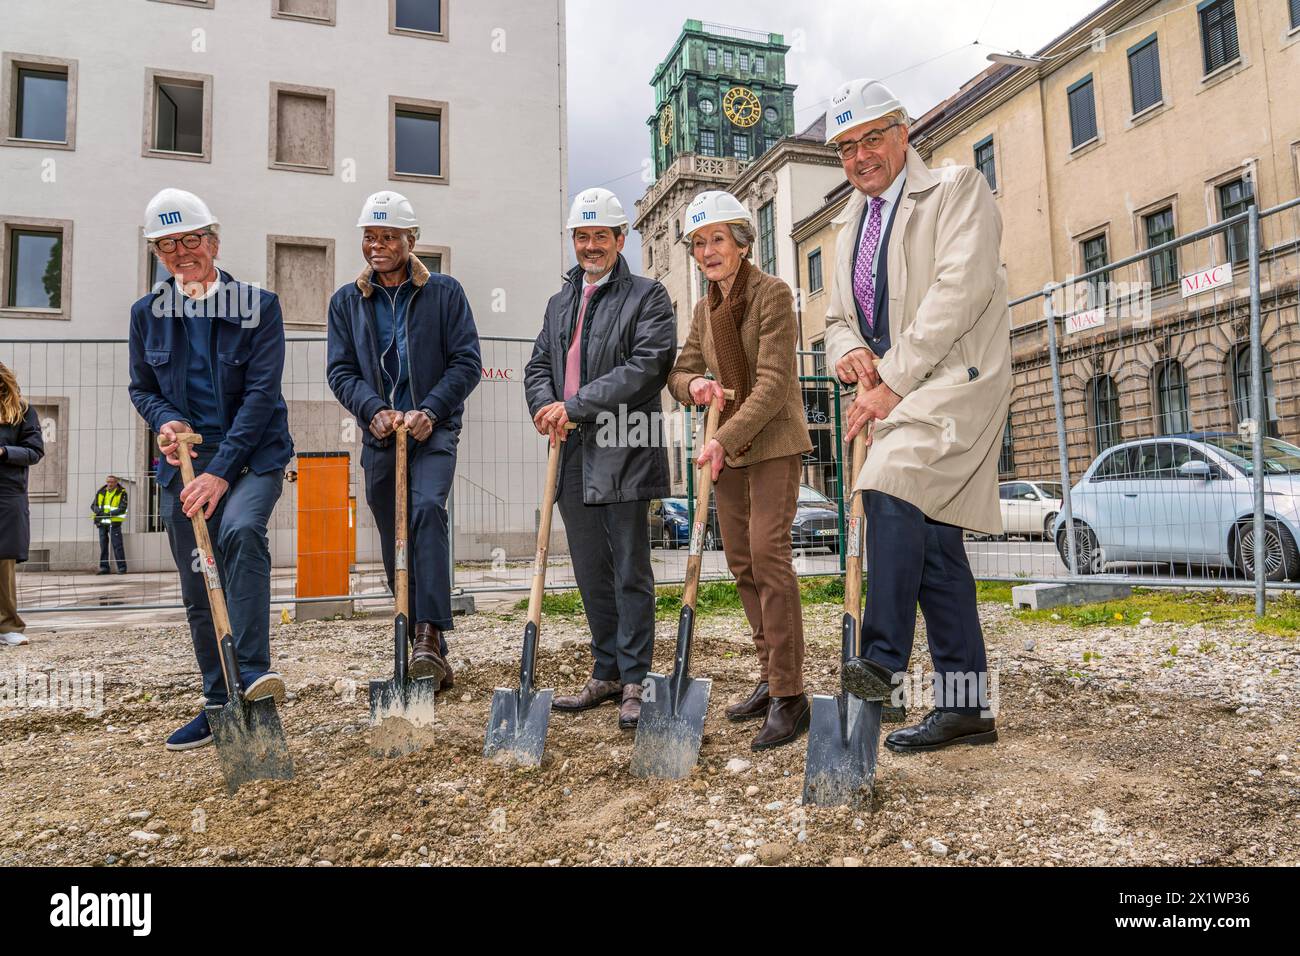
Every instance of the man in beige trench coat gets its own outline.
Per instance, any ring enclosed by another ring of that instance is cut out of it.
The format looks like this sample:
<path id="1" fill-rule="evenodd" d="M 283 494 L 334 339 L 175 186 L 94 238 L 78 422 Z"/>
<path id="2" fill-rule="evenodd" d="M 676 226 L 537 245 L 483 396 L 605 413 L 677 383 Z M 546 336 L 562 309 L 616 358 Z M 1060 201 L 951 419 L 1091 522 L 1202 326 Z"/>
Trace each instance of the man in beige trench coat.
<path id="1" fill-rule="evenodd" d="M 844 689 L 865 700 L 889 700 L 906 672 L 914 637 L 918 602 L 925 619 L 935 674 L 935 708 L 919 724 L 890 733 L 885 745 L 898 753 L 934 750 L 955 744 L 992 744 L 998 737 L 989 708 L 987 661 L 977 610 L 975 583 L 963 544 L 963 530 L 1002 533 L 997 488 L 997 463 L 1011 389 L 1011 355 L 1005 275 L 1000 263 L 1001 220 L 985 178 L 971 166 L 929 169 L 908 142 L 907 112 L 881 82 L 856 79 L 833 96 L 827 116 L 828 142 L 836 146 L 855 194 L 839 218 L 834 292 L 827 315 L 826 351 L 841 380 L 859 385 L 848 415 L 848 439 L 875 420 L 874 441 L 856 488 L 865 492 L 867 585 L 860 654 L 843 669 Z"/>

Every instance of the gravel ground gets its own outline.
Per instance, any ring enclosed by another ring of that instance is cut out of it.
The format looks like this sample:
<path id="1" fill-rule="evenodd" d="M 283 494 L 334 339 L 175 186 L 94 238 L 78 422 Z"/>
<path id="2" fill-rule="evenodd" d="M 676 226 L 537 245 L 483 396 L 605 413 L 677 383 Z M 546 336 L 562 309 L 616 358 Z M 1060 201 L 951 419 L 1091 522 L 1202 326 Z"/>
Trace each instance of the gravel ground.
<path id="1" fill-rule="evenodd" d="M 542 768 L 515 770 L 482 760 L 482 741 L 493 687 L 514 686 L 523 616 L 496 612 L 463 619 L 453 637 L 457 685 L 438 710 L 438 746 L 394 761 L 369 756 L 367 680 L 389 673 L 389 622 L 380 619 L 277 626 L 272 647 L 291 694 L 281 712 L 298 770 L 296 780 L 249 786 L 227 798 L 213 748 L 170 755 L 161 741 L 197 711 L 196 680 L 187 631 L 174 626 L 36 635 L 28 648 L 0 648 L 0 689 L 41 674 L 100 673 L 103 681 L 102 714 L 29 706 L 0 707 L 0 865 L 468 865 L 472 864 L 929 865 L 1217 864 L 1294 865 L 1300 862 L 1300 725 L 1294 696 L 1300 653 L 1295 640 L 1260 636 L 1239 625 L 1084 628 L 1019 621 L 1002 605 L 980 606 L 1000 697 L 998 745 L 903 757 L 882 749 L 874 806 L 860 810 L 801 807 L 803 744 L 759 755 L 748 749 L 757 724 L 730 725 L 720 716 L 725 703 L 748 692 L 757 675 L 747 629 L 738 613 L 700 620 L 693 672 L 715 678 L 700 766 L 688 781 L 640 782 L 627 772 L 633 736 L 619 732 L 612 706 L 577 716 L 553 714 Z M 544 621 L 538 686 L 571 691 L 590 671 L 584 624 L 560 617 Z M 838 608 L 807 607 L 809 689 L 829 692 L 837 686 Z M 658 623 L 657 667 L 670 668 L 675 620 Z M 916 655 L 928 670 L 922 633 Z"/>

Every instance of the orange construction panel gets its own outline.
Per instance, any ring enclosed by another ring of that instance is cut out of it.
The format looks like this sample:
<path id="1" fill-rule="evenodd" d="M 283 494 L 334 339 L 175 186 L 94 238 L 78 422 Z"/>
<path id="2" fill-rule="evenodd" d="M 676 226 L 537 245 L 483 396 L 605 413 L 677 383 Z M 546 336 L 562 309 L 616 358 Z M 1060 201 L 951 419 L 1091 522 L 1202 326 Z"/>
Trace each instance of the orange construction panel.
<path id="1" fill-rule="evenodd" d="M 325 597 L 347 595 L 349 588 L 349 565 L 352 548 L 349 485 L 350 459 L 348 453 L 302 453 L 298 455 L 297 568 L 297 597 Z"/>

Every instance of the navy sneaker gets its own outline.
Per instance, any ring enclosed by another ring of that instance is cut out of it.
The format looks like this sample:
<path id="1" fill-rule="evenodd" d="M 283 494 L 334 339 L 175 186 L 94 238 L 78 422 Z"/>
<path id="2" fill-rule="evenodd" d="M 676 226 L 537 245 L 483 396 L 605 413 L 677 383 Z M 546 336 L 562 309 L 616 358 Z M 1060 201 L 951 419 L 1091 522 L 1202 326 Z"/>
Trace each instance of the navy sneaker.
<path id="1" fill-rule="evenodd" d="M 172 734 L 166 741 L 166 749 L 170 751 L 183 751 L 195 749 L 211 744 L 213 739 L 206 712 L 202 712 L 194 719 L 186 725 Z"/>
<path id="2" fill-rule="evenodd" d="M 283 680 L 279 674 L 273 671 L 263 673 L 251 672 L 241 672 L 241 678 L 244 688 L 244 699 L 251 702 L 273 697 L 277 705 L 283 702 L 285 695 L 285 686 Z"/>

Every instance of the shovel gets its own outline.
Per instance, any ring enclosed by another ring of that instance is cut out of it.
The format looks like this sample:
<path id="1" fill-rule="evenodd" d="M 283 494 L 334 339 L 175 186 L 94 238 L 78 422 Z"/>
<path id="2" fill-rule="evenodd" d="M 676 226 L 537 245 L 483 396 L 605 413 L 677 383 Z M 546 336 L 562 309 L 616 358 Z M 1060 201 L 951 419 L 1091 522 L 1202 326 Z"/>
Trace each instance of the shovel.
<path id="1" fill-rule="evenodd" d="M 842 691 L 838 696 L 816 695 L 813 699 L 806 758 L 803 805 L 860 806 L 869 802 L 874 782 L 883 706 L 880 701 L 864 702 Z M 842 665 L 858 654 L 862 588 L 862 539 L 864 512 L 863 494 L 854 492 L 847 536 L 844 612 L 842 620 Z M 867 443 L 865 429 L 854 438 L 852 449 L 852 472 L 854 486 L 865 463 Z"/>
<path id="2" fill-rule="evenodd" d="M 673 673 L 669 676 L 649 674 L 645 685 L 630 768 L 632 775 L 643 778 L 684 779 L 698 761 L 712 680 L 689 677 L 689 663 L 705 530 L 708 525 L 712 484 L 711 466 L 697 469 L 697 494 L 676 644 Z M 708 412 L 701 448 L 707 447 L 717 429 L 720 411 L 715 399 Z M 725 391 L 726 400 L 734 399 L 734 392 Z"/>
<path id="3" fill-rule="evenodd" d="M 541 509 L 533 578 L 521 658 L 519 689 L 497 688 L 494 693 L 483 752 L 485 757 L 524 766 L 538 766 L 542 760 L 554 689 L 536 691 L 533 682 L 553 511 L 562 445 L 557 438 L 550 448 L 546 481 Z"/>
<path id="4" fill-rule="evenodd" d="M 373 729 L 370 752 L 378 757 L 401 757 L 433 744 L 434 705 L 439 682 L 432 680 L 411 680 L 407 672 L 409 640 L 408 514 L 407 427 L 400 423 L 396 430 L 395 556 L 394 675 L 391 681 L 374 680 L 370 682 L 370 724 Z"/>
<path id="5" fill-rule="evenodd" d="M 191 517 L 199 559 L 205 579 L 228 699 L 225 705 L 209 705 L 205 708 L 212 731 L 228 793 L 232 795 L 246 782 L 267 779 L 293 779 L 292 759 L 273 698 L 245 701 L 219 570 L 201 508 Z M 203 443 L 198 434 L 178 434 L 178 452 L 183 481 L 188 486 L 195 477 L 189 446 Z M 165 440 L 160 436 L 160 447 Z"/>

